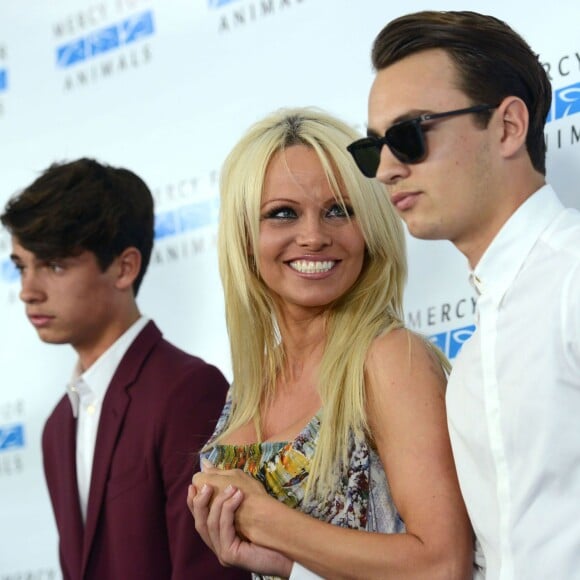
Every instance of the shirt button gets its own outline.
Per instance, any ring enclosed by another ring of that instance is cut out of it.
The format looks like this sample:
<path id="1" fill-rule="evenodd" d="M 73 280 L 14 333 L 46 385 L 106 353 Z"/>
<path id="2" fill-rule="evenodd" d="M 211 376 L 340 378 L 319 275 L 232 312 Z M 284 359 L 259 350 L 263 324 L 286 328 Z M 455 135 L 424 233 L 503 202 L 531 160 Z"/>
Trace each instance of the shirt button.
<path id="1" fill-rule="evenodd" d="M 470 279 L 472 285 L 479 295 L 483 294 L 483 290 L 484 290 L 483 284 L 481 280 L 477 275 L 473 274 L 471 274 Z"/>
<path id="2" fill-rule="evenodd" d="M 94 414 L 96 409 L 95 406 L 96 405 L 91 404 L 87 406 L 86 410 L 89 415 L 93 415 Z"/>

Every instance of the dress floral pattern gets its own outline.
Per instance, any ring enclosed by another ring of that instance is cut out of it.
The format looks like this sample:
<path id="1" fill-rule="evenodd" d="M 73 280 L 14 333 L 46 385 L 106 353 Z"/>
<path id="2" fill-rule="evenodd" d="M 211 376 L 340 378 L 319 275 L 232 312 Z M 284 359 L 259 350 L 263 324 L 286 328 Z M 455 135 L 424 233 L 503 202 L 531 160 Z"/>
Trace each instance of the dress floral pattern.
<path id="1" fill-rule="evenodd" d="M 239 445 L 211 444 L 225 429 L 231 410 L 232 401 L 230 392 L 213 436 L 208 443 L 210 447 L 202 455 L 214 465 L 223 469 L 240 469 L 260 481 L 270 495 L 289 506 L 320 520 L 343 527 L 385 533 L 401 533 L 405 531 L 405 526 L 394 505 L 383 466 L 377 454 L 365 440 L 360 441 L 351 436 L 349 452 L 349 465 L 338 485 L 323 501 L 305 495 L 306 482 L 317 442 L 322 418 L 322 412 L 317 413 L 293 442 L 268 442 Z M 255 579 L 274 578 L 253 574 Z"/>

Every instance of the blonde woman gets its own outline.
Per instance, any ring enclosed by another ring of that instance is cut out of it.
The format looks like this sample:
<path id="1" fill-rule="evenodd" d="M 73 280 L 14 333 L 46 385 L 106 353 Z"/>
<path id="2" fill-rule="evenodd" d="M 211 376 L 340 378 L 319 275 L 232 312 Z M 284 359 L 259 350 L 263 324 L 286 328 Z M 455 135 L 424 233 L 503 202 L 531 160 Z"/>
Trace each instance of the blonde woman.
<path id="1" fill-rule="evenodd" d="M 443 363 L 429 343 L 402 327 L 402 298 L 406 271 L 404 234 L 381 184 L 363 177 L 345 148 L 358 134 L 340 121 L 316 109 L 281 110 L 254 125 L 230 153 L 222 171 L 219 253 L 234 376 L 228 401 L 214 435 L 203 451 L 205 470 L 195 476 L 187 498 L 199 533 L 224 565 L 245 567 L 258 575 L 287 577 L 296 563 L 326 578 L 397 578 L 460 579 L 472 577 L 472 534 L 459 490 L 446 427 Z"/>

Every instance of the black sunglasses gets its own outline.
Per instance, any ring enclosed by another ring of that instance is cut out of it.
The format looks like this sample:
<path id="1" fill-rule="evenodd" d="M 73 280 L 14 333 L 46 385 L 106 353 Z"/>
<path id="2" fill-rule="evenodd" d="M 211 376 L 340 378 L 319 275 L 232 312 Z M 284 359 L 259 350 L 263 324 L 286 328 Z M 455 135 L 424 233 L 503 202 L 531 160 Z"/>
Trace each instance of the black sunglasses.
<path id="1" fill-rule="evenodd" d="M 429 113 L 407 120 L 397 122 L 388 129 L 383 137 L 369 136 L 358 140 L 346 147 L 351 154 L 360 170 L 366 177 L 375 178 L 380 162 L 380 154 L 383 146 L 387 145 L 394 156 L 403 163 L 412 164 L 421 162 L 427 155 L 425 138 L 422 123 L 433 120 L 447 117 L 471 113 L 478 113 L 496 108 L 498 105 L 488 105 L 484 104 L 440 113 Z"/>

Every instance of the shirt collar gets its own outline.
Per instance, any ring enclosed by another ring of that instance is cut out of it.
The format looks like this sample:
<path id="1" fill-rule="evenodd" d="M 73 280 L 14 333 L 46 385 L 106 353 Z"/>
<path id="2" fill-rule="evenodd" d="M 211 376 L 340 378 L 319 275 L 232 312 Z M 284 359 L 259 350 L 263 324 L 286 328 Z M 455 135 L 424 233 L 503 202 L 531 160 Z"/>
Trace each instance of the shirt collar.
<path id="1" fill-rule="evenodd" d="M 475 268 L 470 274 L 470 281 L 479 295 L 489 295 L 499 303 L 506 291 L 517 275 L 530 252 L 542 233 L 564 207 L 550 185 L 545 185 L 527 199 L 512 215 L 499 231 Z"/>
<path id="2" fill-rule="evenodd" d="M 80 398 L 90 397 L 92 402 L 98 402 L 102 400 L 117 368 L 125 354 L 136 337 L 150 320 L 146 317 L 142 316 L 121 335 L 87 370 L 83 371 L 79 359 L 73 371 L 71 379 L 67 387 L 67 393 L 72 409 L 74 418 L 78 416 Z"/>

